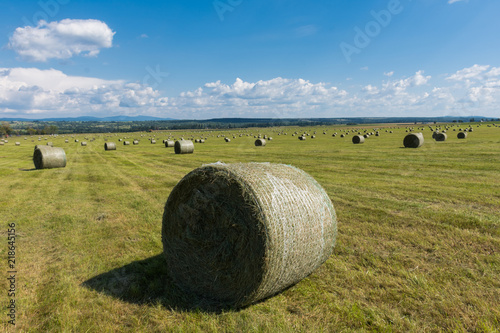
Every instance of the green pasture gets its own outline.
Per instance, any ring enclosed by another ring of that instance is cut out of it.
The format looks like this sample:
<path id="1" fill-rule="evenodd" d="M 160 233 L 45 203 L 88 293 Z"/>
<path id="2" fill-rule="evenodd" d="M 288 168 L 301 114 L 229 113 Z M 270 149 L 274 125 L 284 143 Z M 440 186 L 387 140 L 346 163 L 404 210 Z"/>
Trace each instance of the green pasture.
<path id="1" fill-rule="evenodd" d="M 446 142 L 434 142 L 429 125 L 424 125 L 425 144 L 419 149 L 402 148 L 407 126 L 417 128 L 422 125 L 370 125 L 362 127 L 329 126 L 321 127 L 246 129 L 199 131 L 73 135 L 50 137 L 11 137 L 0 149 L 0 252 L 2 260 L 0 275 L 0 322 L 3 331 L 36 332 L 355 332 L 365 331 L 406 332 L 499 332 L 500 325 L 500 126 L 472 124 L 450 124 Z M 338 236 L 334 254 L 316 271 L 294 286 L 273 297 L 242 309 L 216 311 L 200 308 L 171 283 L 162 255 L 161 224 L 164 205 L 172 189 L 185 174 L 202 165 L 217 162 L 266 162 L 291 164 L 309 173 L 323 186 L 331 198 L 338 217 Z M 34 145 L 50 142 L 66 151 L 67 167 L 58 169 L 34 170 L 32 159 Z M 16 326 L 8 324 L 8 226 L 15 222 L 16 242 Z M 195 143 L 194 154 L 176 155 L 173 148 L 165 148 L 161 140 L 169 138 L 207 138 L 206 143 Z M 352 132 L 341 139 L 347 128 L 362 133 L 380 131 L 380 136 L 371 135 L 364 144 L 355 145 L 351 143 Z M 254 147 L 255 136 L 259 134 L 273 137 L 265 147 Z M 457 139 L 458 128 L 474 128 L 466 140 Z M 104 140 L 118 144 L 115 151 L 104 151 Z M 309 134 L 303 142 L 297 139 L 304 131 Z M 140 139 L 139 145 L 131 145 L 134 139 Z M 131 141 L 126 147 L 119 139 Z M 156 144 L 148 142 L 154 136 Z"/>

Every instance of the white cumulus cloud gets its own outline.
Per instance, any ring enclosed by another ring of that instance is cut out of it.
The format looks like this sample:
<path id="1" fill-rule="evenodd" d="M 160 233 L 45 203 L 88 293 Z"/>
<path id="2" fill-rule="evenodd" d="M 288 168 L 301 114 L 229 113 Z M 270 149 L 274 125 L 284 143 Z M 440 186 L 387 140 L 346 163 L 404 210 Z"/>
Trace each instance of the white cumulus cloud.
<path id="1" fill-rule="evenodd" d="M 119 80 L 105 80 L 96 78 L 69 76 L 60 71 L 52 69 L 42 70 L 35 68 L 0 68 L 0 113 L 10 113 L 15 112 L 26 115 L 36 113 L 63 116 L 77 116 L 83 114 L 101 115 L 106 114 L 129 114 L 129 108 L 156 107 L 164 105 L 167 99 L 160 97 L 158 92 L 149 87 L 135 83 L 129 83 Z"/>
<path id="2" fill-rule="evenodd" d="M 36 27 L 27 26 L 17 28 L 14 32 L 9 41 L 8 47 L 13 50 L 25 60 L 39 62 L 44 62 L 50 59 L 67 59 L 77 55 L 94 56 L 98 55 L 102 48 L 108 48 L 112 47 L 112 41 L 115 33 L 102 21 L 90 19 L 86 20 L 70 19 L 65 19 L 58 22 L 51 22 L 39 21 Z"/>
<path id="3" fill-rule="evenodd" d="M 383 81 L 358 86 L 353 83 L 344 89 L 325 82 L 313 82 L 299 78 L 293 79 L 279 77 L 251 82 L 237 77 L 233 83 L 217 81 L 208 83 L 175 96 L 162 96 L 159 91 L 145 84 L 88 77 L 70 76 L 56 69 L 42 70 L 35 68 L 0 68 L 0 116 L 7 117 L 11 116 L 43 118 L 48 117 L 72 117 L 84 115 L 102 116 L 117 115 L 146 115 L 184 119 L 202 119 L 228 117 L 262 118 L 369 117 L 440 116 L 449 115 L 498 117 L 498 106 L 500 102 L 500 68 L 481 65 L 476 65 L 456 71 L 443 80 L 434 79 L 420 70 L 408 77 L 390 77 Z"/>

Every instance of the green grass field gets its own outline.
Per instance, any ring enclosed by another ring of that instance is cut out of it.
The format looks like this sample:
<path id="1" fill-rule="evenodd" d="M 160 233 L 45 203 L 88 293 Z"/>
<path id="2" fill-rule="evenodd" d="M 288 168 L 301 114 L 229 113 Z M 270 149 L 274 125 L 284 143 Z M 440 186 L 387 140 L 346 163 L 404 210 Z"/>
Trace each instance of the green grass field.
<path id="1" fill-rule="evenodd" d="M 277 128 L 198 132 L 194 131 L 63 136 L 55 138 L 11 138 L 0 150 L 1 273 L 0 280 L 1 323 L 4 331 L 34 332 L 318 332 L 384 331 L 389 332 L 499 332 L 500 322 L 500 127 L 472 124 L 474 130 L 464 141 L 456 138 L 458 125 L 449 129 L 447 142 L 435 142 L 428 127 L 424 129 L 425 145 L 418 149 L 404 149 L 405 126 L 371 125 L 366 129 L 381 128 L 379 137 L 371 136 L 364 144 L 352 145 L 351 136 L 340 138 L 345 127 Z M 338 215 L 338 236 L 334 254 L 315 272 L 294 286 L 273 297 L 243 309 L 216 312 L 199 309 L 171 283 L 162 257 L 161 224 L 164 205 L 173 187 L 185 174 L 202 165 L 217 162 L 269 162 L 291 164 L 311 174 L 329 194 Z M 58 169 L 33 170 L 33 147 L 48 141 L 66 149 L 67 167 Z M 15 222 L 16 242 L 16 326 L 8 323 L 8 228 Z M 195 154 L 177 155 L 161 143 L 170 133 L 175 137 L 208 137 L 205 144 L 195 144 Z M 266 147 L 254 147 L 254 138 L 247 133 L 273 136 Z M 316 132 L 316 138 L 302 141 L 291 134 L 295 132 Z M 123 146 L 118 138 L 141 139 L 139 145 Z M 104 139 L 117 143 L 117 151 L 104 151 Z M 157 144 L 150 144 L 147 139 L 156 134 Z M 89 143 L 85 148 L 75 138 Z M 226 135 L 232 139 L 230 143 L 223 142 Z"/>

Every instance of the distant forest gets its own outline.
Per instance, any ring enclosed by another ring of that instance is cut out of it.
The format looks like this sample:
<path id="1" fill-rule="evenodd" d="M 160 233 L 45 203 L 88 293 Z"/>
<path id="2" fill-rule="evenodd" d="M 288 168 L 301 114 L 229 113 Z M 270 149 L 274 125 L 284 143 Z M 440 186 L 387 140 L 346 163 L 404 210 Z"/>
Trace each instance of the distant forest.
<path id="1" fill-rule="evenodd" d="M 331 125 L 356 125 L 386 123 L 426 123 L 496 121 L 500 120 L 482 117 L 445 117 L 411 118 L 400 117 L 402 118 L 343 118 L 313 119 L 258 119 L 236 118 L 201 120 L 158 120 L 136 121 L 103 121 L 25 120 L 2 121 L 0 128 L 0 135 L 36 135 L 59 134 L 86 133 L 129 132 L 171 130 L 184 130 L 191 129 L 195 130 L 216 129 L 248 128 L 257 127 L 308 126 Z"/>

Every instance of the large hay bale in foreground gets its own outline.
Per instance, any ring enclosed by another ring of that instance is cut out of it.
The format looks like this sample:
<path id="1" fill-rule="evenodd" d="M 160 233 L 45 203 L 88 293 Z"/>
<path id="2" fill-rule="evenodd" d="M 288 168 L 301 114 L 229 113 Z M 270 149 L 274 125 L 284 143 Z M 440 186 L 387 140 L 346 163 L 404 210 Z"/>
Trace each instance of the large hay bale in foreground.
<path id="1" fill-rule="evenodd" d="M 175 142 L 174 149 L 176 154 L 189 154 L 194 152 L 194 145 L 192 141 L 188 140 L 181 140 Z"/>
<path id="2" fill-rule="evenodd" d="M 106 142 L 104 145 L 105 150 L 107 151 L 112 150 L 116 150 L 116 144 L 113 142 Z"/>
<path id="3" fill-rule="evenodd" d="M 355 144 L 361 144 L 365 142 L 365 137 L 361 135 L 355 135 L 354 137 L 353 135 L 352 142 Z"/>
<path id="4" fill-rule="evenodd" d="M 424 143 L 424 137 L 422 133 L 411 133 L 407 135 L 406 135 L 403 141 L 404 147 L 409 148 L 417 148 L 421 147 Z"/>
<path id="5" fill-rule="evenodd" d="M 337 233 L 337 222 L 334 208 L 326 192 L 313 178 L 301 170 L 288 165 L 261 163 L 224 164 L 216 163 L 196 169 L 184 177 L 173 189 L 166 203 L 163 217 L 162 234 L 164 253 L 171 276 L 178 286 L 192 296 L 223 307 L 241 307 L 273 295 L 305 278 L 329 258 L 333 251 Z"/>
<path id="6" fill-rule="evenodd" d="M 36 145 L 33 156 L 33 161 L 36 169 L 62 168 L 66 166 L 66 156 L 65 152 L 63 148 L 47 146 L 45 145 Z"/>

